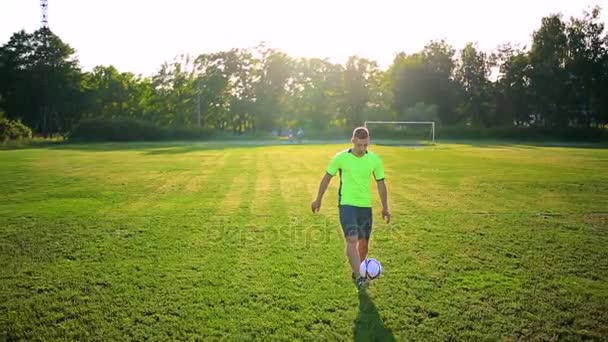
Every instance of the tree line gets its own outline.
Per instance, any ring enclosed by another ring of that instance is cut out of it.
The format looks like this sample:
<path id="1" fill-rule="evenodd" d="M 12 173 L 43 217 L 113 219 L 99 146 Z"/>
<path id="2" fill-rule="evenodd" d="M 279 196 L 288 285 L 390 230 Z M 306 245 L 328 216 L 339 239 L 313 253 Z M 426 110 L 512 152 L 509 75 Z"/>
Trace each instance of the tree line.
<path id="1" fill-rule="evenodd" d="M 84 119 L 130 118 L 147 122 L 160 127 L 195 127 L 231 133 L 268 132 L 287 127 L 301 127 L 320 132 L 336 127 L 351 127 L 367 120 L 434 120 L 441 127 L 513 127 L 576 128 L 605 127 L 608 123 L 608 36 L 600 19 L 601 8 L 596 7 L 575 18 L 566 19 L 559 13 L 542 18 L 538 29 L 533 32 L 529 48 L 506 43 L 489 52 L 482 51 L 472 42 L 457 50 L 445 40 L 431 40 L 419 53 L 397 53 L 391 65 L 383 71 L 374 60 L 352 55 L 343 65 L 318 58 L 296 58 L 262 43 L 254 48 L 205 53 L 197 56 L 183 55 L 164 63 L 152 76 L 143 76 L 101 65 L 84 72 L 75 56 L 75 50 L 46 27 L 31 33 L 21 31 L 14 33 L 0 49 L 0 110 L 6 118 L 20 121 L 39 135 L 65 134 Z"/>

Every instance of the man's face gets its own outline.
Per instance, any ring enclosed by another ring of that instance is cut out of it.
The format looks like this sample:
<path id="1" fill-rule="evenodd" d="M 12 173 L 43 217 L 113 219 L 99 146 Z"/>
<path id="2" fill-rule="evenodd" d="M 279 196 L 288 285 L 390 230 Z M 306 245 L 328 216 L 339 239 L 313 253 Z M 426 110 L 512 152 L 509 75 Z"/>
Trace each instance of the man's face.
<path id="1" fill-rule="evenodd" d="M 353 147 L 357 155 L 361 155 L 365 153 L 367 149 L 369 142 L 369 138 L 361 139 L 356 137 L 352 139 Z"/>

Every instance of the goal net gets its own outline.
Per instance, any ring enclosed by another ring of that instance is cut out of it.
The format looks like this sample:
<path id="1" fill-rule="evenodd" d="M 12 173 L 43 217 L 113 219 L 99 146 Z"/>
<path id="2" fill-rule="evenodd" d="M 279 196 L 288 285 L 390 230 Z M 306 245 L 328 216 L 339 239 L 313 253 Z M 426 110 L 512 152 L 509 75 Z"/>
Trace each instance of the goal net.
<path id="1" fill-rule="evenodd" d="M 435 121 L 366 121 L 365 125 L 369 130 L 374 144 L 388 145 L 419 146 L 435 144 Z"/>

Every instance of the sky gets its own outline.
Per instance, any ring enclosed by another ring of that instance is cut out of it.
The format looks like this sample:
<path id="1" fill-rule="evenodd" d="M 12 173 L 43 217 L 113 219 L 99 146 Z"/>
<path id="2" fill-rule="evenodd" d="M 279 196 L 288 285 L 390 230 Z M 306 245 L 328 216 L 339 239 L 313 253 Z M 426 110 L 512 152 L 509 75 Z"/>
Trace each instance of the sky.
<path id="1" fill-rule="evenodd" d="M 529 47 L 533 31 L 539 28 L 542 17 L 561 12 L 565 19 L 582 16 L 583 12 L 598 4 L 603 6 L 602 21 L 608 24 L 608 6 L 601 0 L 421 0 L 417 1 L 397 0 L 173 0 L 49 0 L 49 25 L 52 31 L 75 50 L 81 65 L 86 72 L 97 65 L 112 65 L 121 70 L 149 76 L 155 73 L 164 62 L 169 62 L 181 54 L 195 55 L 238 48 L 251 48 L 263 42 L 294 57 L 310 57 L 327 58 L 334 63 L 345 63 L 349 55 L 357 55 L 377 61 L 381 69 L 387 69 L 397 52 L 413 53 L 419 51 L 431 40 L 444 39 L 456 49 L 461 49 L 468 42 L 476 43 L 479 49 L 489 51 L 506 42 Z M 0 44 L 5 44 L 16 31 L 32 32 L 40 27 L 40 0 L 0 0 Z"/>

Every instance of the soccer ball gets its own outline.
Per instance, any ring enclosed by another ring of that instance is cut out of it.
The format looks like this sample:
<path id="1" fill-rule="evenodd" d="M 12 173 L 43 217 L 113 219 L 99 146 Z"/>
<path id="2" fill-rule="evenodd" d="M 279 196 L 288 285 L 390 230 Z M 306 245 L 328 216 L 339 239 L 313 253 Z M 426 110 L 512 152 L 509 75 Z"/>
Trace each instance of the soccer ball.
<path id="1" fill-rule="evenodd" d="M 376 279 L 381 275 L 382 271 L 382 266 L 379 261 L 373 258 L 367 258 L 361 263 L 360 268 L 360 274 L 369 279 Z"/>

